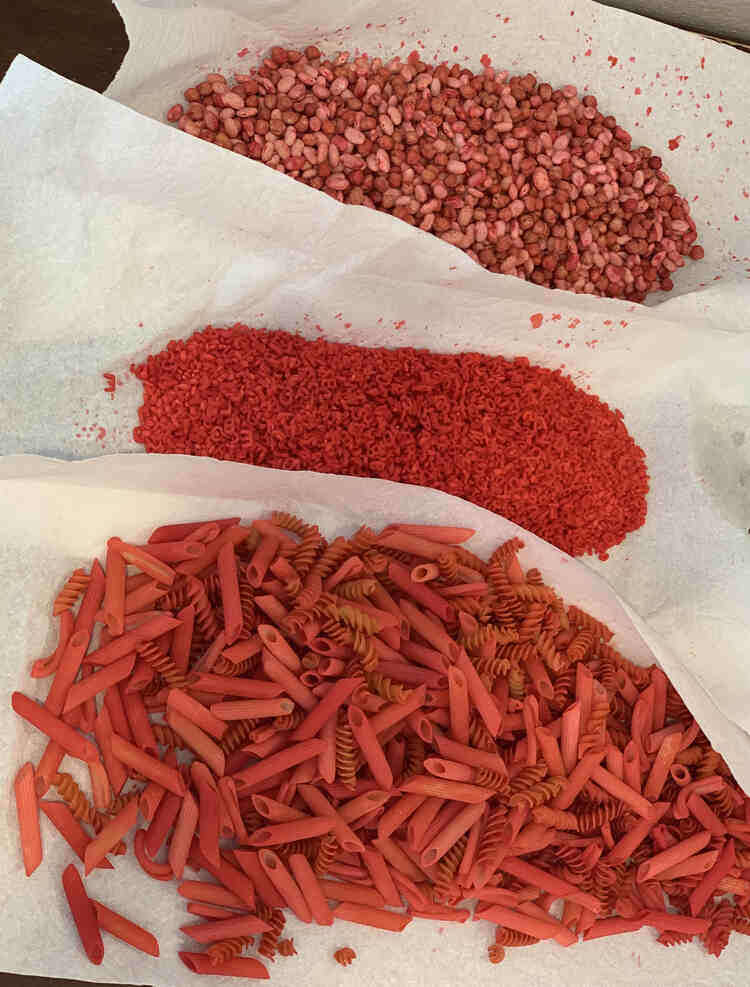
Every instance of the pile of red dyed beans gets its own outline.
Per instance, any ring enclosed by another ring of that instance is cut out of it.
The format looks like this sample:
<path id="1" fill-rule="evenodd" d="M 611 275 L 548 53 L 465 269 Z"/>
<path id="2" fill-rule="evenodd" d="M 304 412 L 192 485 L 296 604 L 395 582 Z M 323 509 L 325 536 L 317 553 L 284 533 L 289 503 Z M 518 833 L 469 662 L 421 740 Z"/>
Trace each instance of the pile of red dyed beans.
<path id="1" fill-rule="evenodd" d="M 539 285 L 641 302 L 649 292 L 673 288 L 672 272 L 703 255 L 686 199 L 680 196 L 663 170 L 661 158 L 646 147 L 633 148 L 631 135 L 598 109 L 594 95 L 580 96 L 572 84 L 556 89 L 530 75 L 512 77 L 487 66 L 479 75 L 457 64 L 428 65 L 414 52 L 404 61 L 342 55 L 327 60 L 313 45 L 301 52 L 276 47 L 256 70 L 234 76 L 234 85 L 216 72 L 183 93 L 187 106 L 175 103 L 166 115 L 185 132 L 257 160 L 339 200 L 387 212 L 466 251 L 478 263 L 493 272 L 518 276 Z"/>

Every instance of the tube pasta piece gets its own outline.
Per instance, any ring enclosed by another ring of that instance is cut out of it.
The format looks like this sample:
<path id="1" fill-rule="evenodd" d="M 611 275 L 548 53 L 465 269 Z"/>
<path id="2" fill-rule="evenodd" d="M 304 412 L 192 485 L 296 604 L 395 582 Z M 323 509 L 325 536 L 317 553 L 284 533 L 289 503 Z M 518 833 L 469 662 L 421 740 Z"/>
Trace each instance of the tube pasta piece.
<path id="1" fill-rule="evenodd" d="M 468 746 L 469 736 L 469 700 L 466 679 L 461 669 L 453 665 L 448 672 L 449 712 L 450 726 L 452 738 L 458 743 Z"/>
<path id="2" fill-rule="evenodd" d="M 156 957 L 160 955 L 158 942 L 154 936 L 140 926 L 108 908 L 100 902 L 92 899 L 100 929 L 105 931 L 138 950 Z"/>
<path id="3" fill-rule="evenodd" d="M 255 887 L 258 896 L 263 905 L 270 909 L 280 909 L 285 907 L 285 901 L 269 878 L 260 862 L 259 853 L 255 851 L 236 849 L 234 853 L 234 858 Z"/>
<path id="4" fill-rule="evenodd" d="M 485 808 L 483 802 L 475 805 L 467 805 L 436 835 L 422 853 L 421 860 L 423 866 L 428 867 L 437 863 L 456 843 L 482 816 Z"/>
<path id="5" fill-rule="evenodd" d="M 54 715 L 58 717 L 62 714 L 67 696 L 76 677 L 79 673 L 89 641 L 89 637 L 85 631 L 75 631 L 70 638 L 64 651 L 57 669 L 45 703 L 45 708 Z"/>
<path id="6" fill-rule="evenodd" d="M 252 935 L 269 931 L 271 926 L 256 915 L 249 914 L 215 921 L 186 925 L 181 927 L 180 931 L 196 942 L 203 944 L 208 944 L 237 936 Z"/>
<path id="7" fill-rule="evenodd" d="M 408 793 L 415 793 L 471 803 L 485 802 L 494 794 L 492 790 L 475 785 L 435 778 L 425 775 L 412 777 L 401 784 L 401 790 Z"/>
<path id="8" fill-rule="evenodd" d="M 14 789 L 21 846 L 25 872 L 27 877 L 31 876 L 42 861 L 43 854 L 39 821 L 39 812 L 35 787 L 34 771 L 32 763 L 28 762 L 17 773 L 14 784 Z"/>
<path id="9" fill-rule="evenodd" d="M 315 922 L 320 925 L 333 925 L 333 915 L 324 894 L 323 889 L 308 860 L 303 854 L 290 854 L 289 861 L 289 866 L 293 876 L 302 894 Z"/>
<path id="10" fill-rule="evenodd" d="M 214 976 L 232 976 L 247 979 L 270 979 L 268 971 L 261 961 L 253 957 L 236 956 L 219 964 L 213 964 L 208 954 L 200 952 L 181 951 L 178 955 L 186 967 L 193 973 Z"/>
<path id="11" fill-rule="evenodd" d="M 363 885 L 324 879 L 320 878 L 319 883 L 324 895 L 327 900 L 351 902 L 376 907 L 382 907 L 385 903 L 383 898 L 376 889 Z"/>
<path id="12" fill-rule="evenodd" d="M 66 753 L 85 762 L 98 759 L 98 752 L 95 746 L 85 738 L 44 707 L 18 692 L 13 692 L 12 697 L 12 707 L 17 714 L 30 723 L 61 747 Z"/>
<path id="13" fill-rule="evenodd" d="M 393 775 L 382 747 L 378 740 L 376 732 L 362 710 L 351 704 L 348 708 L 348 721 L 356 742 L 366 760 L 376 782 L 382 789 L 390 789 L 393 784 Z"/>
<path id="14" fill-rule="evenodd" d="M 179 796 L 184 795 L 186 790 L 184 782 L 178 771 L 141 750 L 115 734 L 112 739 L 112 747 L 113 753 L 121 762 L 138 771 L 150 780 L 155 781 L 169 791 Z"/>
<path id="15" fill-rule="evenodd" d="M 238 696 L 249 699 L 272 699 L 278 697 L 284 689 L 277 683 L 231 676 L 215 675 L 207 673 L 198 674 L 189 688 L 198 692 L 216 694 L 226 696 Z"/>
<path id="16" fill-rule="evenodd" d="M 129 676 L 132 672 L 136 655 L 132 654 L 98 670 L 70 687 L 66 697 L 62 713 L 67 713 L 88 700 L 96 696 L 107 688 L 115 685 Z"/>
<path id="17" fill-rule="evenodd" d="M 180 622 L 166 613 L 150 618 L 137 626 L 114 638 L 94 651 L 87 654 L 85 659 L 87 664 L 98 665 L 108 665 L 128 654 L 144 642 L 153 640 L 175 629 Z"/>
<path id="18" fill-rule="evenodd" d="M 312 914 L 302 892 L 291 874 L 282 861 L 274 852 L 265 849 L 259 852 L 260 863 L 265 873 L 287 905 L 301 921 L 308 923 L 312 922 Z"/>
<path id="19" fill-rule="evenodd" d="M 44 678 L 56 672 L 73 631 L 74 619 L 71 610 L 65 610 L 60 615 L 60 619 L 57 644 L 54 651 L 48 656 L 37 660 L 33 662 L 30 673 L 32 678 Z"/>
<path id="20" fill-rule="evenodd" d="M 173 710 L 167 712 L 167 723 L 202 760 L 206 762 L 217 776 L 224 775 L 226 761 L 224 752 L 201 728 L 182 714 Z"/>
<path id="21" fill-rule="evenodd" d="M 382 854 L 373 847 L 366 847 L 361 855 L 374 886 L 382 898 L 384 904 L 390 907 L 400 907 L 401 901 L 399 893 L 390 870 Z"/>
<path id="22" fill-rule="evenodd" d="M 325 741 L 312 739 L 302 742 L 286 748 L 241 771 L 235 773 L 234 778 L 236 783 L 246 789 L 257 783 L 265 780 L 280 772 L 318 755 L 325 749 Z"/>
<path id="23" fill-rule="evenodd" d="M 299 742 L 315 737 L 320 731 L 323 725 L 335 717 L 338 710 L 363 682 L 363 678 L 355 677 L 339 679 L 330 690 L 309 712 L 292 734 L 292 739 Z"/>
<path id="24" fill-rule="evenodd" d="M 136 824 L 138 813 L 138 803 L 135 799 L 130 802 L 113 818 L 109 821 L 86 847 L 84 855 L 84 863 L 86 876 L 103 859 Z"/>
<path id="25" fill-rule="evenodd" d="M 226 723 L 194 698 L 179 688 L 171 688 L 167 696 L 167 710 L 176 712 L 190 721 L 206 733 L 218 741 L 222 739 L 227 729 Z"/>
<path id="26" fill-rule="evenodd" d="M 311 810 L 321 817 L 330 817 L 333 821 L 331 832 L 333 832 L 340 846 L 347 852 L 361 853 L 364 849 L 364 845 L 338 811 L 317 788 L 309 784 L 300 784 L 297 788 L 298 793 Z M 377 798 L 366 800 L 369 808 L 377 806 L 379 801 Z"/>
<path id="27" fill-rule="evenodd" d="M 222 722 L 247 719 L 272 718 L 289 715 L 295 708 L 293 701 L 285 698 L 276 698 L 274 699 L 245 699 L 214 703 L 210 707 L 211 715 Z"/>
<path id="28" fill-rule="evenodd" d="M 282 686 L 283 690 L 304 710 L 309 711 L 317 705 L 317 701 L 313 692 L 303 684 L 292 671 L 269 652 L 264 650 L 262 660 L 263 669 L 268 678 Z"/>
<path id="29" fill-rule="evenodd" d="M 127 568 L 126 562 L 119 550 L 119 539 L 112 538 L 108 542 L 106 562 L 105 587 L 103 602 L 104 618 L 110 632 L 114 635 L 122 635 L 124 631 L 125 601 Z"/>
<path id="30" fill-rule="evenodd" d="M 333 910 L 334 918 L 353 923 L 392 932 L 402 932 L 412 920 L 411 916 L 399 914 L 382 909 L 354 903 L 342 902 Z"/>
<path id="31" fill-rule="evenodd" d="M 63 888 L 78 932 L 81 943 L 88 958 L 93 964 L 98 965 L 102 963 L 104 952 L 96 911 L 94 906 L 87 894 L 80 876 L 75 866 L 71 863 L 64 871 L 62 877 Z"/>
<path id="32" fill-rule="evenodd" d="M 335 821 L 331 815 L 321 817 L 313 817 L 265 826 L 256 830 L 249 838 L 249 845 L 263 847 L 280 845 L 322 836 L 330 832 L 334 827 Z"/>

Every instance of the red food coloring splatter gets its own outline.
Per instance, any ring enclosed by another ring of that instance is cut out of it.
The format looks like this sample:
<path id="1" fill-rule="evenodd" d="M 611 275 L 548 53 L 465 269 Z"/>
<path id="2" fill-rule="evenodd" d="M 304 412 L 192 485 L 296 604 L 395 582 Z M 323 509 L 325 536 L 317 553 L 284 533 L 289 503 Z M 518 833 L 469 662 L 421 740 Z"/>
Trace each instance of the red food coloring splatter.
<path id="1" fill-rule="evenodd" d="M 634 90 L 634 94 L 639 95 L 640 95 L 642 91 L 641 88 L 642 87 L 636 86 Z"/>
<path id="2" fill-rule="evenodd" d="M 454 45 L 452 49 L 452 50 L 454 53 L 458 52 L 458 46 L 456 45 Z"/>
<path id="3" fill-rule="evenodd" d="M 303 469 L 357 476 L 372 476 L 437 488 L 503 514 L 571 554 L 606 551 L 645 522 L 648 485 L 645 456 L 626 429 L 622 414 L 578 387 L 559 371 L 536 366 L 523 357 L 512 359 L 476 353 L 442 354 L 410 348 L 367 348 L 236 325 L 229 329 L 210 328 L 172 343 L 131 370 L 144 384 L 144 396 L 133 438 L 150 452 L 191 454 L 294 470 Z"/>
<path id="4" fill-rule="evenodd" d="M 139 328 L 142 328 L 144 324 L 143 322 L 138 322 L 138 324 L 137 324 Z"/>
<path id="5" fill-rule="evenodd" d="M 241 58 L 246 56 L 249 52 L 249 48 L 245 47 L 244 47 L 238 51 L 236 56 Z"/>
<path id="6" fill-rule="evenodd" d="M 680 135 L 668 140 L 668 148 L 671 150 L 675 150 L 679 148 L 684 135 Z"/>
<path id="7" fill-rule="evenodd" d="M 97 437 L 96 435 L 97 440 L 101 442 L 106 436 L 107 432 L 104 427 L 98 427 Z"/>
<path id="8" fill-rule="evenodd" d="M 628 323 L 626 320 L 621 320 L 620 322 L 620 326 L 624 328 L 627 327 Z"/>
<path id="9" fill-rule="evenodd" d="M 748 198 L 750 198 L 750 193 L 747 188 L 743 188 L 742 191 L 743 197 L 747 199 Z"/>
<path id="10" fill-rule="evenodd" d="M 733 218 L 735 222 L 739 222 L 739 217 L 735 214 L 734 214 Z"/>
<path id="11" fill-rule="evenodd" d="M 613 324 L 612 320 L 608 319 L 607 319 L 602 323 L 606 326 L 609 326 Z"/>
<path id="12" fill-rule="evenodd" d="M 487 54 L 483 54 L 480 59 L 481 64 L 485 67 L 489 67 L 491 64 L 491 57 Z"/>
<path id="13" fill-rule="evenodd" d="M 616 56 L 610 55 L 608 57 L 608 61 L 610 65 L 611 68 L 614 68 L 618 63 L 618 59 Z"/>
<path id="14" fill-rule="evenodd" d="M 578 318 L 573 318 L 568 324 L 568 328 L 573 329 L 577 327 L 580 323 L 582 321 Z"/>
<path id="15" fill-rule="evenodd" d="M 701 57 L 700 60 L 700 67 L 701 69 L 705 69 L 705 57 Z"/>
<path id="16" fill-rule="evenodd" d="M 560 321 L 562 317 L 560 313 L 553 313 L 551 317 L 552 321 Z"/>
<path id="17" fill-rule="evenodd" d="M 541 326 L 543 321 L 543 317 L 542 313 L 535 313 L 530 316 L 530 322 L 533 329 L 537 329 Z"/>
<path id="18" fill-rule="evenodd" d="M 106 382 L 104 389 L 105 393 L 111 394 L 113 400 L 117 384 L 117 380 L 115 375 L 111 373 L 103 373 L 103 376 Z"/>
<path id="19" fill-rule="evenodd" d="M 352 323 L 350 322 L 346 322 L 344 327 L 348 329 L 352 327 Z"/>
<path id="20" fill-rule="evenodd" d="M 592 54 L 592 49 L 590 48 L 584 52 L 584 56 L 586 57 L 590 57 Z"/>
<path id="21" fill-rule="evenodd" d="M 729 119 L 727 119 L 725 123 L 725 125 L 728 129 L 729 128 L 733 126 L 733 120 Z"/>

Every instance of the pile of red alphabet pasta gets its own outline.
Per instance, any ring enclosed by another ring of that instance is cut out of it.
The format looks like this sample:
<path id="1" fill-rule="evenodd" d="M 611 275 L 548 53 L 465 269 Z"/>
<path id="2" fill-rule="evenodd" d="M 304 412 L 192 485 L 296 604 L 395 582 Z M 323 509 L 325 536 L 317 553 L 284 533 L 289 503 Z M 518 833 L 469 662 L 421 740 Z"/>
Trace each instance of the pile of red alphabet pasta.
<path id="1" fill-rule="evenodd" d="M 665 947 L 698 939 L 718 957 L 733 931 L 750 934 L 750 803 L 660 668 L 635 666 L 612 646 L 612 633 L 601 621 L 561 598 L 536 569 L 522 569 L 517 538 L 499 545 L 487 563 L 463 546 L 473 529 L 394 523 L 377 534 L 365 526 L 328 544 L 316 526 L 283 512 L 242 526 L 238 518 L 165 525 L 141 545 L 109 538 L 105 570 L 97 560 L 72 574 L 54 602 L 60 642 L 52 655 L 33 664 L 32 676 L 52 679 L 44 705 L 14 692 L 13 709 L 48 740 L 39 761 L 22 766 L 15 787 L 24 864 L 29 875 L 42 863 L 40 808 L 89 872 L 113 866 L 106 854 L 127 853 L 126 838 L 145 876 L 174 882 L 195 921 L 180 927 L 192 944 L 179 957 L 195 973 L 268 978 L 263 960 L 295 953 L 295 944 L 280 940 L 287 910 L 309 924 L 353 923 L 398 933 L 414 920 L 463 923 L 470 917 L 492 924 L 489 961 L 501 962 L 506 949 L 552 939 L 562 945 L 651 927 Z M 104 957 L 102 930 L 154 956 L 160 949 L 151 932 L 90 897 L 75 862 L 62 872 L 62 884 L 86 954 L 97 965 Z M 88 774 L 93 805 L 63 766 L 65 757 Z M 333 958 L 346 965 L 356 954 L 344 947 Z M 62 801 L 42 797 L 53 787 Z"/>
<path id="2" fill-rule="evenodd" d="M 469 353 L 445 355 L 424 350 L 359 347 L 237 325 L 227 330 L 209 327 L 185 340 L 171 341 L 164 350 L 131 369 L 144 384 L 144 397 L 134 438 L 150 452 L 200 455 L 273 467 L 375 477 L 433 487 L 464 498 L 507 517 L 573 555 L 605 552 L 645 522 L 648 481 L 644 453 L 627 431 L 621 413 L 577 387 L 564 374 L 530 364 L 528 360 Z"/>
<path id="3" fill-rule="evenodd" d="M 276 47 L 256 70 L 235 75 L 234 86 L 216 72 L 183 93 L 187 106 L 175 103 L 166 115 L 185 132 L 257 160 L 342 201 L 385 211 L 462 249 L 488 270 L 518 276 L 541 285 L 641 302 L 651 290 L 672 290 L 672 274 L 689 258 L 704 257 L 686 199 L 678 193 L 652 149 L 633 146 L 631 135 L 597 107 L 596 96 L 579 94 L 572 84 L 556 90 L 531 75 L 511 77 L 488 66 L 479 75 L 458 64 L 426 64 L 415 51 L 404 63 L 398 56 L 387 62 L 363 54 L 326 59 L 314 45 L 301 52 Z"/>

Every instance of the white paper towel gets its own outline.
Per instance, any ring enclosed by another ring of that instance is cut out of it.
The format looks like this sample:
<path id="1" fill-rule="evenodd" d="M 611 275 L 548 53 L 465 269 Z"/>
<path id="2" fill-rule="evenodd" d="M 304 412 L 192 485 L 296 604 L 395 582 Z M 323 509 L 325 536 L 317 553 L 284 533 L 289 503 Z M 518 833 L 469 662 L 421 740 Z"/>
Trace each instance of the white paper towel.
<path id="1" fill-rule="evenodd" d="M 701 316 L 705 295 L 698 291 L 652 308 L 546 290 L 514 279 L 489 274 L 451 246 L 372 210 L 341 205 L 269 169 L 194 139 L 62 79 L 24 59 L 17 59 L 0 89 L 0 213 L 6 343 L 0 373 L 1 452 L 33 452 L 72 458 L 137 449 L 131 438 L 141 386 L 125 377 L 130 362 L 211 322 L 222 325 L 240 321 L 364 344 L 424 346 L 444 353 L 467 349 L 526 357 L 549 367 L 564 366 L 577 382 L 624 412 L 628 428 L 646 452 L 651 479 L 647 524 L 611 553 L 608 563 L 590 562 L 679 652 L 693 673 L 729 716 L 750 730 L 750 683 L 744 669 L 748 631 L 750 432 L 750 336 L 745 325 L 744 284 L 721 281 L 712 291 L 736 329 L 714 327 Z M 675 302 L 690 307 L 692 317 L 676 322 L 663 316 Z M 103 392 L 105 370 L 124 379 L 114 397 Z M 181 48 L 180 19 L 191 12 L 174 13 L 173 43 Z M 544 319 L 537 330 L 529 318 L 535 313 Z"/>
<path id="2" fill-rule="evenodd" d="M 25 759 L 37 760 L 44 746 L 39 734 L 12 714 L 9 693 L 18 688 L 32 696 L 43 696 L 47 685 L 27 678 L 29 664 L 50 646 L 50 603 L 69 570 L 102 556 L 107 537 L 116 533 L 137 543 L 161 523 L 236 515 L 247 521 L 274 508 L 291 511 L 319 524 L 327 537 L 350 533 L 365 521 L 377 527 L 390 522 L 454 524 L 478 529 L 469 546 L 485 557 L 500 541 L 517 534 L 525 541 L 523 564 L 536 566 L 563 595 L 599 616 L 614 630 L 617 647 L 643 663 L 655 655 L 680 690 L 713 742 L 722 750 L 744 788 L 750 788 L 750 738 L 722 716 L 705 693 L 646 627 L 633 625 L 621 603 L 601 578 L 584 566 L 502 518 L 459 499 L 429 489 L 386 482 L 311 473 L 292 473 L 196 458 L 134 455 L 67 463 L 23 455 L 0 460 L 0 515 L 9 519 L 0 549 L 0 569 L 7 607 L 4 639 L 6 659 L 0 665 L 0 726 L 5 742 L 0 749 L 0 791 L 9 792 L 15 771 Z M 501 972 L 489 966 L 486 951 L 493 927 L 483 922 L 457 926 L 415 920 L 401 937 L 338 922 L 332 929 L 304 926 L 291 919 L 284 934 L 294 936 L 299 957 L 276 960 L 271 981 L 286 984 L 298 978 L 312 987 L 351 983 L 415 987 L 495 980 L 499 973 L 521 987 L 577 985 L 581 987 L 659 982 L 664 987 L 709 984 L 736 987 L 745 981 L 750 942 L 736 935 L 718 963 L 697 945 L 667 950 L 655 944 L 653 930 L 567 948 L 545 943 L 526 950 L 509 950 Z M 105 936 L 105 963 L 96 971 L 84 958 L 61 891 L 60 874 L 73 855 L 43 819 L 44 861 L 30 880 L 24 877 L 12 799 L 6 799 L 5 824 L 0 830 L 0 903 L 4 917 L 4 968 L 12 972 L 45 974 L 172 987 L 188 980 L 176 954 L 187 942 L 178 929 L 189 921 L 173 884 L 151 881 L 131 858 L 113 858 L 115 872 L 95 871 L 87 880 L 88 892 L 153 932 L 162 946 L 159 960 L 144 956 Z M 355 968 L 342 971 L 332 959 L 333 950 L 350 944 L 358 954 Z"/>

